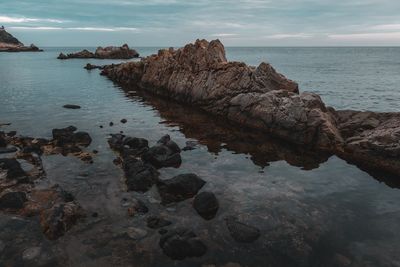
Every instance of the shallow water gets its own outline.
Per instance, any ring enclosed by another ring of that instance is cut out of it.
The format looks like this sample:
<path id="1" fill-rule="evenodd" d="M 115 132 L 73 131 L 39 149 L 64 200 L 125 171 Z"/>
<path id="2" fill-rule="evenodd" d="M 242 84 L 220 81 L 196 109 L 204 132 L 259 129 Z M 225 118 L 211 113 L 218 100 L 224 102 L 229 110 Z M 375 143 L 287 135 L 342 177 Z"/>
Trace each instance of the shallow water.
<path id="1" fill-rule="evenodd" d="M 0 214 L 0 266 L 55 266 L 200 266 L 210 264 L 221 266 L 229 262 L 249 266 L 347 266 L 400 266 L 399 244 L 400 194 L 397 183 L 380 173 L 369 174 L 335 156 L 319 155 L 231 125 L 226 125 L 200 112 L 139 93 L 129 97 L 117 86 L 95 71 L 87 71 L 82 68 L 86 63 L 104 64 L 119 61 L 83 60 L 62 61 L 55 59 L 59 51 L 69 52 L 67 48 L 50 48 L 41 53 L 0 54 L 0 123 L 11 122 L 4 130 L 16 130 L 23 135 L 51 138 L 51 129 L 75 125 L 79 130 L 88 131 L 94 140 L 88 150 L 99 150 L 92 166 L 72 157 L 48 156 L 43 159 L 48 177 L 37 186 L 57 183 L 74 194 L 88 214 L 87 218 L 72 228 L 67 234 L 56 241 L 46 240 L 41 233 L 36 218 L 19 218 L 4 214 Z M 299 82 L 301 90 L 312 90 L 322 95 L 325 102 L 336 108 L 369 109 L 380 111 L 399 111 L 396 105 L 400 99 L 398 67 L 400 48 L 227 48 L 228 58 L 256 65 L 262 60 L 269 60 L 278 71 Z M 160 206 L 156 189 L 144 194 L 125 192 L 121 170 L 111 162 L 117 156 L 108 147 L 107 141 L 108 134 L 120 131 L 131 136 L 144 137 L 154 144 L 163 134 L 169 134 L 182 148 L 188 140 L 200 142 L 197 150 L 182 152 L 183 163 L 180 168 L 161 168 L 161 178 L 169 178 L 176 174 L 190 172 L 196 173 L 207 182 L 202 191 L 213 191 L 220 201 L 220 210 L 213 220 L 205 221 L 195 213 L 189 200 L 165 208 Z M 176 226 L 192 228 L 208 247 L 206 256 L 174 262 L 164 255 L 158 245 L 159 232 L 145 227 L 145 216 L 129 218 L 122 199 L 134 197 L 142 199 L 150 209 L 150 214 L 162 214 Z M 240 244 L 231 239 L 223 220 L 231 214 L 261 230 L 261 237 L 253 244 Z M 40 256 L 33 263 L 22 259 L 24 250 L 33 247 L 40 247 Z M 148 231 L 144 239 L 134 240 L 124 234 L 131 226 Z M 79 110 L 62 109 L 63 104 L 77 104 L 83 107 Z M 143 55 L 156 52 L 157 48 L 138 48 Z M 100 217 L 94 218 L 89 215 L 97 211 Z M 125 117 L 129 123 L 123 124 L 118 121 Z M 116 124 L 112 127 L 108 126 L 111 120 Z"/>

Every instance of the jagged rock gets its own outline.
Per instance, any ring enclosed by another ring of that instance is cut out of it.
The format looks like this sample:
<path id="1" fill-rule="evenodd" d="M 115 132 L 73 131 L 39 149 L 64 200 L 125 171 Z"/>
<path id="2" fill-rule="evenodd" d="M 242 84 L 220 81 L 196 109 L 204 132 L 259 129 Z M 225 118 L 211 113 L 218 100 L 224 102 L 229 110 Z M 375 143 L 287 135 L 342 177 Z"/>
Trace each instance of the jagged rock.
<path id="1" fill-rule="evenodd" d="M 63 106 L 63 108 L 70 109 L 78 109 L 82 108 L 78 105 L 71 104 L 67 104 Z"/>
<path id="2" fill-rule="evenodd" d="M 124 44 L 123 46 L 119 47 L 112 46 L 104 47 L 98 47 L 95 52 L 96 53 L 93 53 L 85 49 L 79 52 L 68 54 L 66 55 L 62 53 L 61 52 L 57 59 L 85 58 L 110 59 L 128 59 L 140 57 L 136 50 L 132 49 L 130 49 L 128 45 Z M 99 68 L 101 67 L 95 66 Z"/>
<path id="3" fill-rule="evenodd" d="M 253 242 L 256 240 L 260 237 L 260 230 L 252 226 L 250 226 L 240 222 L 233 218 L 227 218 L 226 220 L 226 224 L 229 231 L 234 240 L 238 241 L 236 242 L 249 243 Z"/>
<path id="4" fill-rule="evenodd" d="M 94 65 L 93 65 L 89 63 L 87 63 L 85 67 L 83 68 L 88 70 L 97 69 L 102 69 L 103 67 L 104 66 Z"/>
<path id="5" fill-rule="evenodd" d="M 162 203 L 165 204 L 182 201 L 186 199 L 191 198 L 196 195 L 199 190 L 203 187 L 206 182 L 194 174 L 182 174 L 174 177 L 170 179 L 164 180 L 160 180 L 157 185 L 158 186 L 158 190 L 162 199 Z"/>
<path id="6" fill-rule="evenodd" d="M 166 135 L 159 140 L 156 145 L 152 147 L 146 152 L 142 156 L 142 160 L 151 164 L 157 168 L 168 167 L 179 167 L 182 161 L 180 154 L 180 149 L 178 145 L 170 139 L 169 135 Z"/>
<path id="7" fill-rule="evenodd" d="M 7 144 L 4 137 L 0 135 L 0 148 L 3 148 L 7 146 Z"/>
<path id="8" fill-rule="evenodd" d="M 169 221 L 161 217 L 155 216 L 151 216 L 147 218 L 147 227 L 154 229 L 156 229 L 171 225 L 172 223 Z"/>
<path id="9" fill-rule="evenodd" d="M 169 231 L 161 236 L 159 244 L 165 254 L 171 258 L 175 260 L 182 260 L 188 257 L 200 257 L 204 255 L 207 251 L 207 247 L 203 243 L 192 231 L 185 229 L 175 229 Z"/>
<path id="10" fill-rule="evenodd" d="M 25 203 L 27 200 L 26 194 L 23 192 L 10 192 L 6 193 L 0 197 L 0 209 L 11 209 L 16 210 L 21 209 L 23 208 Z"/>
<path id="11" fill-rule="evenodd" d="M 40 221 L 42 228 L 43 232 L 49 240 L 54 240 L 65 234 L 77 221 L 77 220 L 83 216 L 82 208 L 75 202 L 68 202 L 66 203 L 62 203 L 56 204 L 51 208 L 43 211 L 40 216 Z"/>
<path id="12" fill-rule="evenodd" d="M 264 63 L 255 68 L 239 62 L 227 62 L 225 55 L 225 49 L 219 40 L 209 42 L 205 40 L 198 40 L 193 44 L 189 44 L 177 50 L 171 49 L 160 50 L 157 54 L 144 58 L 139 62 L 129 62 L 117 65 L 105 66 L 101 74 L 120 84 L 132 86 L 160 96 L 200 108 L 207 112 L 232 122 L 242 127 L 247 127 L 271 134 L 294 144 L 305 146 L 309 149 L 323 150 L 338 155 L 351 162 L 371 168 L 379 169 L 400 175 L 400 166 L 398 158 L 400 139 L 399 129 L 400 121 L 400 113 L 382 113 L 347 111 L 336 111 L 332 108 L 326 107 L 318 95 L 306 92 L 299 94 L 297 84 L 275 71 L 271 65 Z"/>
<path id="13" fill-rule="evenodd" d="M 22 169 L 20 164 L 16 159 L 12 158 L 0 158 L 0 170 L 6 172 L 6 178 L 9 179 L 18 179 L 22 178 L 26 176 L 26 174 L 23 169 Z"/>
<path id="14" fill-rule="evenodd" d="M 196 195 L 193 202 L 193 206 L 194 208 L 200 216 L 207 220 L 214 218 L 219 208 L 219 204 L 217 199 L 213 193 L 211 192 L 201 192 L 200 194 Z"/>

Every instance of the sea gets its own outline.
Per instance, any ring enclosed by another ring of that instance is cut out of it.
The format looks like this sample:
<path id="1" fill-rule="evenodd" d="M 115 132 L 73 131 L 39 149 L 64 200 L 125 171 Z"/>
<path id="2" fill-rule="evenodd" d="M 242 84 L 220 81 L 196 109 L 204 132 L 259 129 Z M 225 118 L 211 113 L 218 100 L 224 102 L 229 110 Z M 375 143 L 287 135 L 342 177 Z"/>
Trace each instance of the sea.
<path id="1" fill-rule="evenodd" d="M 37 187 L 58 184 L 73 194 L 88 216 L 56 241 L 47 240 L 41 232 L 37 217 L 28 218 L 0 213 L 0 266 L 226 266 L 389 266 L 400 266 L 400 179 L 381 173 L 366 171 L 333 155 L 317 155 L 262 134 L 250 133 L 236 125 L 228 125 L 198 110 L 139 92 L 127 94 L 125 90 L 99 74 L 99 70 L 83 70 L 87 62 L 99 65 L 122 62 L 118 60 L 77 59 L 58 60 L 57 55 L 81 50 L 85 47 L 45 47 L 43 53 L 0 53 L 0 124 L 12 123 L 1 127 L 2 132 L 14 130 L 25 136 L 51 138 L 52 129 L 73 125 L 91 135 L 93 141 L 88 150 L 99 150 L 92 164 L 84 163 L 74 157 L 57 155 L 42 157 L 47 177 L 38 183 Z M 278 71 L 299 84 L 300 90 L 318 93 L 326 104 L 336 109 L 369 110 L 379 112 L 400 112 L 400 47 L 226 47 L 227 60 L 240 61 L 256 66 L 264 61 L 270 63 Z M 219 209 L 215 218 L 208 221 L 201 218 L 192 207 L 192 199 L 166 206 L 160 205 L 160 198 L 155 187 L 146 193 L 127 192 L 123 180 L 123 172 L 112 161 L 118 156 L 108 147 L 107 140 L 110 134 L 121 132 L 127 135 L 149 139 L 150 146 L 166 133 L 182 148 L 188 142 L 197 143 L 196 149 L 182 152 L 182 165 L 178 168 L 160 169 L 161 179 L 167 179 L 181 173 L 195 173 L 207 182 L 202 191 L 214 192 L 219 202 Z M 208 248 L 204 256 L 175 261 L 164 255 L 159 245 L 160 232 L 146 227 L 146 218 L 151 215 L 161 216 L 173 222 L 170 228 L 181 227 L 192 230 Z M 225 221 L 232 216 L 260 230 L 260 238 L 250 244 L 236 242 L 230 235 Z M 126 200 L 140 198 L 149 208 L 149 214 L 132 217 L 127 216 Z M 138 52 L 143 56 L 157 53 L 158 47 L 137 47 Z M 66 104 L 80 105 L 82 109 L 74 110 L 62 108 Z"/>

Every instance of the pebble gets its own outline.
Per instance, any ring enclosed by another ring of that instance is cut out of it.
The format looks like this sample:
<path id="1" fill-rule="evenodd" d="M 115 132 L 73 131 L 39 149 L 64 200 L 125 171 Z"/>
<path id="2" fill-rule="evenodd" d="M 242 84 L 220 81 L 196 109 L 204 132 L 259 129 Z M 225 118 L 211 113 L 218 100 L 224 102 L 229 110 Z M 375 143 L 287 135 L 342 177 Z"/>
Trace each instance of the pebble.
<path id="1" fill-rule="evenodd" d="M 32 247 L 25 250 L 22 255 L 23 260 L 27 260 L 28 261 L 32 260 L 36 258 L 40 255 L 41 251 L 41 247 Z"/>

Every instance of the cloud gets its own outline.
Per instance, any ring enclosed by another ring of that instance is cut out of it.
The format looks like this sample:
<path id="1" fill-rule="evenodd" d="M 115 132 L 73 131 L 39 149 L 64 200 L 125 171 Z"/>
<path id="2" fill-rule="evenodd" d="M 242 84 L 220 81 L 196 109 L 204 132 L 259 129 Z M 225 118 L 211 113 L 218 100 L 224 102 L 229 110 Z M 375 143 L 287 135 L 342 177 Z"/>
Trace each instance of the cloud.
<path id="1" fill-rule="evenodd" d="M 381 42 L 392 41 L 400 40 L 400 32 L 388 32 L 386 33 L 361 33 L 339 34 L 330 34 L 329 33 L 328 38 L 339 41 L 377 41 Z"/>
<path id="2" fill-rule="evenodd" d="M 52 27 L 40 26 L 36 27 L 34 26 L 30 27 L 20 26 L 11 26 L 13 27 L 8 27 L 9 29 L 18 30 L 63 30 L 80 31 L 111 32 L 120 32 L 124 31 L 137 32 L 141 31 L 137 28 L 121 27 L 111 27 L 107 28 L 101 27 Z"/>
<path id="3" fill-rule="evenodd" d="M 20 23 L 39 22 L 58 23 L 63 23 L 67 21 L 65 21 L 56 19 L 40 18 L 36 18 L 18 17 L 0 16 L 0 23 Z"/>
<path id="4" fill-rule="evenodd" d="M 213 34 L 210 36 L 215 37 L 235 37 L 239 35 L 235 33 L 215 33 L 217 34 Z"/>
<path id="5" fill-rule="evenodd" d="M 271 39 L 288 39 L 292 38 L 297 39 L 305 39 L 313 37 L 313 35 L 312 34 L 304 33 L 297 33 L 295 34 L 275 34 L 266 36 L 266 38 Z"/>
<path id="6" fill-rule="evenodd" d="M 371 27 L 371 29 L 376 30 L 400 30 L 400 24 L 383 24 L 381 25 L 376 25 Z"/>

